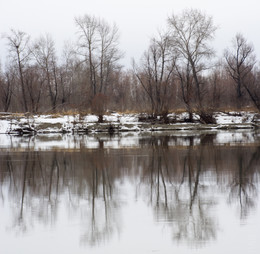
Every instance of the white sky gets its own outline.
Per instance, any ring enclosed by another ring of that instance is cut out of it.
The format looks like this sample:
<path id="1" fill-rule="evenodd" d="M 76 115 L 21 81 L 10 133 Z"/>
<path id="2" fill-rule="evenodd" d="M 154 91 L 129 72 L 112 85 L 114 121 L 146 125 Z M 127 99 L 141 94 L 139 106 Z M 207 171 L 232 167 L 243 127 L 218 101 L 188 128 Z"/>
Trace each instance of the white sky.
<path id="1" fill-rule="evenodd" d="M 207 0 L 103 0 L 47 0 L 43 1 L 31 0 L 0 0 L 0 34 L 8 32 L 12 28 L 21 30 L 29 34 L 33 38 L 46 33 L 50 33 L 53 37 L 56 43 L 57 49 L 61 49 L 65 40 L 74 40 L 76 37 L 76 29 L 73 17 L 89 14 L 103 18 L 110 23 L 116 23 L 120 31 L 120 49 L 126 53 L 123 62 L 127 67 L 131 67 L 131 59 L 134 57 L 138 62 L 143 52 L 147 49 L 151 37 L 156 34 L 158 30 L 166 28 L 166 18 L 173 13 L 179 13 L 185 8 L 197 8 L 212 16 L 215 24 L 219 27 L 214 43 L 214 47 L 220 56 L 225 48 L 230 45 L 231 40 L 237 32 L 241 32 L 248 40 L 254 44 L 257 55 L 260 56 L 260 32 L 258 28 L 260 24 L 260 0 L 219 0 L 215 1 Z M 6 52 L 5 41 L 1 38 L 0 43 L 0 58 L 3 63 Z"/>

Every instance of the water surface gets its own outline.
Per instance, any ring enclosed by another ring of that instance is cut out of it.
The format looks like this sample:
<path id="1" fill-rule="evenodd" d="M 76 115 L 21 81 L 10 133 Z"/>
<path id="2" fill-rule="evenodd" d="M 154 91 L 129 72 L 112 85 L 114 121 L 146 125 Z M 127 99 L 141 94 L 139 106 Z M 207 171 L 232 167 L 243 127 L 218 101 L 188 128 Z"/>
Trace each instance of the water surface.
<path id="1" fill-rule="evenodd" d="M 138 135 L 128 134 L 113 137 L 104 135 L 84 136 L 61 135 L 28 137 L 0 136 L 0 235 L 1 253 L 73 253 L 239 253 L 259 253 L 260 217 L 259 200 L 260 142 L 259 133 L 245 131 L 232 133 L 228 132 Z"/>

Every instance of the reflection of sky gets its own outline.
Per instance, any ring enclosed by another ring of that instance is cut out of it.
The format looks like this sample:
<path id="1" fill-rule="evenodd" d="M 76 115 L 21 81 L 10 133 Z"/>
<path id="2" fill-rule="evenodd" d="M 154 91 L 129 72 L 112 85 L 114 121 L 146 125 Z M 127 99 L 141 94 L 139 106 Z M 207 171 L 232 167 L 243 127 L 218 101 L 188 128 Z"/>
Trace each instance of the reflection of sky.
<path id="1" fill-rule="evenodd" d="M 22 150 L 25 149 L 43 150 L 58 149 L 82 149 L 80 148 L 97 149 L 100 147 L 101 143 L 104 148 L 110 148 L 114 149 L 139 147 L 140 143 L 140 139 L 145 140 L 141 142 L 147 141 L 151 135 L 156 137 L 159 136 L 163 137 L 169 134 L 156 132 L 155 134 L 150 134 L 146 135 L 133 132 L 129 132 L 125 133 L 121 133 L 112 137 L 112 138 L 106 135 L 101 136 L 97 135 L 72 135 L 50 134 L 38 135 L 30 137 L 20 137 L 0 134 L 0 149 L 5 149 L 9 148 Z M 207 132 L 195 131 L 172 132 L 168 141 L 167 140 L 167 145 L 171 147 L 178 146 L 190 146 L 192 141 L 192 145 L 197 146 L 201 144 L 203 138 L 207 135 L 213 137 L 212 142 L 217 145 L 231 145 L 256 143 L 256 139 L 260 137 L 260 135 L 253 131 L 246 130 L 228 131 L 220 131 L 211 131 Z"/>

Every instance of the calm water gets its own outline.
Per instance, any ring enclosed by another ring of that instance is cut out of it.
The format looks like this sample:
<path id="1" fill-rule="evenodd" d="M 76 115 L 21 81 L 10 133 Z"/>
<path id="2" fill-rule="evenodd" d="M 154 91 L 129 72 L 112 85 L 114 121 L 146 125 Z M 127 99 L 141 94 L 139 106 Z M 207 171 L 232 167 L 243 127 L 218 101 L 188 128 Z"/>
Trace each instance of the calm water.
<path id="1" fill-rule="evenodd" d="M 16 254 L 45 253 L 114 253 L 259 253 L 260 217 L 259 201 L 260 151 L 260 134 L 252 132 L 218 132 L 214 133 L 177 133 L 169 135 L 164 134 L 144 135 L 125 134 L 121 136 L 67 136 L 55 135 L 51 136 L 19 137 L 0 135 L 0 253 Z"/>

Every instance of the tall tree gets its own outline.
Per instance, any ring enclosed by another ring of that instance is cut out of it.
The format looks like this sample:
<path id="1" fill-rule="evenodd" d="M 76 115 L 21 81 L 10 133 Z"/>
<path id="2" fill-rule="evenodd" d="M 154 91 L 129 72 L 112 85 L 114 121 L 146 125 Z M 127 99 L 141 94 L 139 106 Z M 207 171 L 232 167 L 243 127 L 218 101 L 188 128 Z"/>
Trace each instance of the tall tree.
<path id="1" fill-rule="evenodd" d="M 58 71 L 57 60 L 56 55 L 55 44 L 53 40 L 50 35 L 47 34 L 46 36 L 42 36 L 34 42 L 33 49 L 32 51 L 34 56 L 37 63 L 44 72 L 46 77 L 48 92 L 49 90 L 50 101 L 51 99 L 52 110 L 55 111 L 57 106 L 58 100 Z"/>
<path id="2" fill-rule="evenodd" d="M 112 72 L 120 67 L 117 61 L 123 56 L 119 50 L 118 45 L 119 36 L 118 29 L 116 25 L 111 26 L 106 22 L 94 16 L 84 15 L 84 16 L 75 18 L 76 25 L 78 30 L 78 42 L 77 53 L 81 58 L 83 63 L 85 63 L 87 68 L 89 84 L 90 84 L 92 91 L 92 96 L 94 96 L 98 93 L 105 93 L 108 86 L 111 81 Z"/>
<path id="3" fill-rule="evenodd" d="M 178 81 L 179 85 L 181 89 L 181 97 L 185 105 L 187 111 L 189 115 L 189 119 L 186 119 L 191 122 L 193 121 L 193 113 L 192 102 L 194 81 L 192 76 L 192 72 L 189 61 L 188 63 L 187 61 L 186 65 L 182 65 L 180 66 L 176 65 L 175 72 L 176 78 Z"/>
<path id="4" fill-rule="evenodd" d="M 68 107 L 71 102 L 70 100 L 73 93 L 77 96 L 77 86 L 74 81 L 77 74 L 76 65 L 77 60 L 75 55 L 75 51 L 71 44 L 67 42 L 65 42 L 63 50 L 62 59 L 61 61 L 62 63 L 59 69 L 60 88 L 60 92 L 62 108 L 63 110 Z M 81 102 L 80 101 L 79 98 L 76 98 L 77 102 Z M 82 95 L 82 91 L 80 91 L 81 93 Z"/>
<path id="5" fill-rule="evenodd" d="M 201 78 L 203 71 L 209 69 L 210 67 L 208 60 L 210 60 L 214 54 L 214 52 L 209 43 L 214 37 L 214 35 L 216 28 L 213 23 L 212 17 L 208 16 L 204 14 L 200 11 L 195 9 L 186 9 L 179 15 L 174 14 L 168 18 L 168 22 L 171 35 L 172 43 L 179 54 L 178 63 L 179 69 L 182 65 L 182 69 L 187 70 L 187 65 L 190 70 L 192 75 L 192 82 L 194 83 L 196 90 L 197 103 L 200 111 L 202 110 L 202 87 L 201 87 L 203 83 Z M 187 71 L 182 72 L 186 77 Z"/>
<path id="6" fill-rule="evenodd" d="M 26 67 L 30 59 L 31 52 L 29 48 L 29 44 L 30 38 L 26 33 L 18 30 L 18 31 L 11 29 L 10 33 L 6 36 L 6 37 L 8 44 L 9 52 L 11 57 L 16 64 L 18 70 L 20 83 L 22 92 L 22 97 L 24 109 L 27 113 L 28 109 L 27 94 L 26 87 L 24 79 L 24 75 Z"/>
<path id="7" fill-rule="evenodd" d="M 14 83 L 15 77 L 14 70 L 13 72 L 9 66 L 9 69 L 4 73 L 3 74 L 0 68 L 0 98 L 2 105 L 4 111 L 7 112 L 10 106 L 12 97 L 13 97 Z"/>
<path id="8" fill-rule="evenodd" d="M 30 112 L 35 113 L 39 112 L 41 98 L 44 90 L 46 78 L 45 75 L 39 66 L 35 65 L 30 65 L 26 70 L 24 77 L 24 79 L 28 93 L 28 99 L 30 110 Z"/>
<path id="9" fill-rule="evenodd" d="M 173 84 L 174 82 L 173 73 L 175 66 L 177 56 L 171 46 L 169 34 L 165 33 L 166 34 L 159 34 L 159 38 L 153 38 L 150 45 L 148 49 L 144 54 L 139 68 L 134 64 L 135 73 L 141 85 L 149 98 L 151 104 L 151 108 L 152 112 L 155 116 L 162 113 L 168 111 L 169 107 L 169 100 L 173 98 L 169 95 L 171 95 L 173 90 Z"/>
<path id="10" fill-rule="evenodd" d="M 252 100 L 260 111 L 260 105 L 258 101 L 257 103 L 258 98 L 256 98 L 257 94 L 254 95 L 252 84 L 254 82 L 252 78 L 252 72 L 254 67 L 256 63 L 256 57 L 254 53 L 254 49 L 252 44 L 248 43 L 244 36 L 238 33 L 232 41 L 232 49 L 226 49 L 224 53 L 225 62 L 225 66 L 228 73 L 235 83 L 236 85 L 236 91 L 238 103 L 240 108 L 241 101 L 243 94 L 243 88 L 245 88 L 249 95 Z"/>

